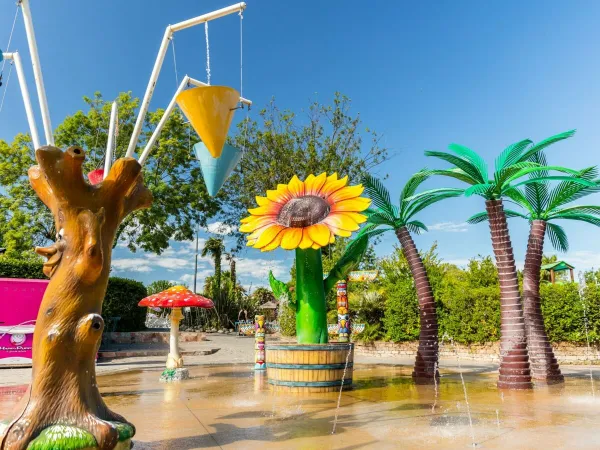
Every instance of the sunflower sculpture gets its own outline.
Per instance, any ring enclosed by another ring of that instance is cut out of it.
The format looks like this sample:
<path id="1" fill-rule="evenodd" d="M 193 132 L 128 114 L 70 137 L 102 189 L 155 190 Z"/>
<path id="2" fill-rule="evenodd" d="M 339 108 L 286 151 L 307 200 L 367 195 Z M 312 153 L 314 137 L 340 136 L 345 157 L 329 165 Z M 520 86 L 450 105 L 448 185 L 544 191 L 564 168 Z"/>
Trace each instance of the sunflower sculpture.
<path id="1" fill-rule="evenodd" d="M 371 200 L 360 197 L 364 189 L 362 185 L 347 186 L 348 176 L 339 179 L 336 173 L 328 176 L 324 173 L 318 176 L 309 175 L 303 183 L 296 175 L 288 184 L 279 184 L 277 189 L 267 191 L 266 197 L 256 197 L 258 208 L 249 209 L 250 216 L 243 219 L 240 231 L 249 233 L 247 245 L 264 251 L 271 251 L 279 247 L 296 252 L 296 300 L 292 305 L 296 307 L 296 324 L 298 343 L 303 344 L 328 343 L 325 295 L 340 279 L 344 279 L 350 271 L 358 265 L 367 247 L 367 236 L 351 242 L 340 260 L 323 281 L 322 255 L 321 248 L 334 242 L 335 236 L 350 237 L 367 218 L 360 213 L 368 208 Z M 270 274 L 271 285 L 276 297 L 291 297 L 285 284 L 277 280 Z"/>

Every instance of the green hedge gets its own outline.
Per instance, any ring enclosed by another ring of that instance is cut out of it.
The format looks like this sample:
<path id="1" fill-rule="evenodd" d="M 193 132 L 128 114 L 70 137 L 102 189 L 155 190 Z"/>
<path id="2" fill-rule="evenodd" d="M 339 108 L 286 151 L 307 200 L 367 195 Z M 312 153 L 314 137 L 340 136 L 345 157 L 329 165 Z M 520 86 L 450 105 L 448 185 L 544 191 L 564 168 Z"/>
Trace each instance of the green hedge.
<path id="1" fill-rule="evenodd" d="M 108 283 L 107 290 L 103 306 L 103 316 L 106 322 L 106 330 L 113 330 L 114 317 L 121 317 L 116 324 L 116 331 L 137 331 L 145 329 L 146 308 L 138 307 L 138 302 L 147 295 L 146 287 L 139 281 L 116 277 L 110 277 Z M 40 279 L 47 279 L 42 270 L 42 263 L 23 261 L 5 258 L 0 258 L 0 277 L 5 278 Z"/>
<path id="2" fill-rule="evenodd" d="M 138 306 L 139 301 L 147 296 L 147 291 L 143 283 L 129 279 L 117 277 L 111 277 L 109 280 L 106 294 L 103 306 L 103 316 L 107 323 L 107 330 L 112 330 L 113 320 L 110 318 L 120 317 L 116 327 L 116 331 L 139 331 L 145 329 L 146 308 Z"/>
<path id="3" fill-rule="evenodd" d="M 23 261 L 7 258 L 0 258 L 0 278 L 11 278 L 34 279 L 47 279 L 43 272 L 43 264 L 40 262 Z"/>

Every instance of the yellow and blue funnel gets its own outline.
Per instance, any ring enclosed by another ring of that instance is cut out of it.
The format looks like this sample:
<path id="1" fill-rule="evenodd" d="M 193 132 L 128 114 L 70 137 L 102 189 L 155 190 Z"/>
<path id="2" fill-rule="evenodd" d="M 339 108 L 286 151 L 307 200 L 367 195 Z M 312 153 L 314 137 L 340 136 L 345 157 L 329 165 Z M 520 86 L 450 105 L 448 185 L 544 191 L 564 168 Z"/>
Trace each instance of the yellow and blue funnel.
<path id="1" fill-rule="evenodd" d="M 222 86 L 203 86 L 186 90 L 180 93 L 176 99 L 179 106 L 184 113 L 212 156 L 216 159 L 220 157 L 236 107 L 240 97 L 239 93 L 233 88 Z"/>
<path id="2" fill-rule="evenodd" d="M 215 196 L 238 163 L 242 155 L 242 151 L 228 144 L 224 144 L 220 158 L 213 157 L 211 153 L 203 142 L 194 145 L 194 150 L 196 154 L 197 158 L 200 162 L 203 175 L 207 190 L 210 196 Z"/>

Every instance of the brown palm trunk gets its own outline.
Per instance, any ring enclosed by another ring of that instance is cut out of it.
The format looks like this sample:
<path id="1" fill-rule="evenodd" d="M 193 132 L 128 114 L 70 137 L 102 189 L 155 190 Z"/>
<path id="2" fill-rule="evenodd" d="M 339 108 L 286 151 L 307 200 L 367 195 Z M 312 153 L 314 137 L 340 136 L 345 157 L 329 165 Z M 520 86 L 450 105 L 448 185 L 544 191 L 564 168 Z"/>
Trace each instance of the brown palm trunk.
<path id="1" fill-rule="evenodd" d="M 523 305 L 529 354 L 531 359 L 531 367 L 534 380 L 549 384 L 555 384 L 564 382 L 564 377 L 561 372 L 546 332 L 542 313 L 539 287 L 546 225 L 546 220 L 534 220 L 531 225 L 523 275 Z"/>
<path id="2" fill-rule="evenodd" d="M 500 362 L 498 387 L 510 389 L 530 389 L 532 386 L 524 319 L 515 261 L 502 200 L 486 200 L 486 209 L 488 214 L 493 248 L 497 266 L 500 286 L 501 328 Z"/>
<path id="3" fill-rule="evenodd" d="M 32 382 L 4 436 L 0 436 L 0 450 L 23 450 L 45 428 L 55 424 L 70 425 L 86 430 L 94 436 L 100 449 L 107 450 L 114 448 L 118 438 L 117 428 L 108 421 L 126 422 L 122 417 L 108 409 L 100 396 L 95 375 L 95 356 L 99 346 L 104 324 L 101 313 L 110 271 L 112 245 L 117 229 L 123 218 L 133 211 L 150 205 L 153 197 L 143 184 L 140 164 L 133 158 L 117 159 L 103 183 L 92 186 L 85 182 L 82 172 L 82 165 L 85 158 L 83 150 L 73 146 L 64 152 L 54 147 L 43 147 L 35 152 L 39 165 L 29 169 L 29 176 L 33 189 L 53 214 L 59 240 L 52 246 L 35 250 L 50 259 L 44 264 L 44 272 L 50 279 L 39 310 L 35 328 L 33 344 Z"/>
<path id="4" fill-rule="evenodd" d="M 420 329 L 419 342 L 414 369 L 412 376 L 417 383 L 424 384 L 433 383 L 435 378 L 440 376 L 437 370 L 438 360 L 438 327 L 435 300 L 425 267 L 412 238 L 406 227 L 396 229 L 396 235 L 401 244 L 415 283 L 420 313 Z"/>

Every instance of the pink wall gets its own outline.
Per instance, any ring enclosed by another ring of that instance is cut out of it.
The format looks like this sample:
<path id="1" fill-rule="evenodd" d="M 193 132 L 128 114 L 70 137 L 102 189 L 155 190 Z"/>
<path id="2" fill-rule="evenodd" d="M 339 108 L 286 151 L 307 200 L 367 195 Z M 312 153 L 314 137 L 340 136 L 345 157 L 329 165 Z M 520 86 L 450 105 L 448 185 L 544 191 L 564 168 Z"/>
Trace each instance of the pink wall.
<path id="1" fill-rule="evenodd" d="M 31 351 L 34 325 L 44 292 L 49 282 L 48 280 L 36 280 L 0 278 L 0 365 L 15 364 L 26 364 L 31 363 Z"/>

